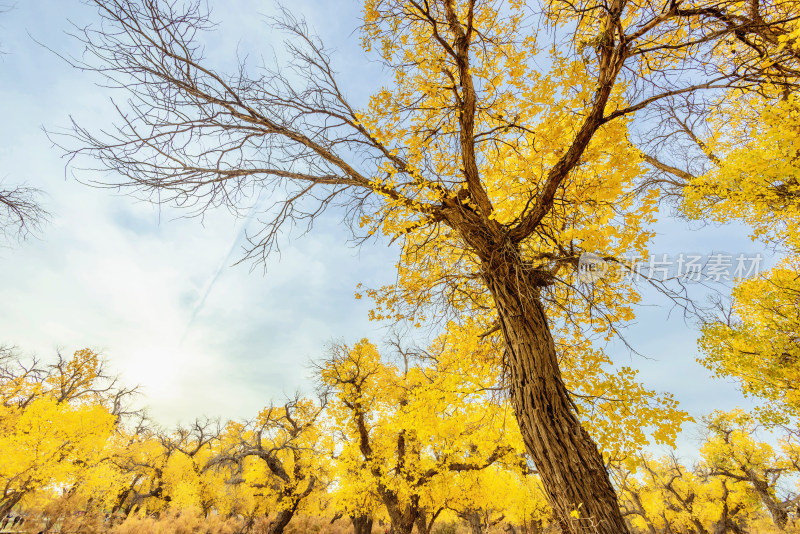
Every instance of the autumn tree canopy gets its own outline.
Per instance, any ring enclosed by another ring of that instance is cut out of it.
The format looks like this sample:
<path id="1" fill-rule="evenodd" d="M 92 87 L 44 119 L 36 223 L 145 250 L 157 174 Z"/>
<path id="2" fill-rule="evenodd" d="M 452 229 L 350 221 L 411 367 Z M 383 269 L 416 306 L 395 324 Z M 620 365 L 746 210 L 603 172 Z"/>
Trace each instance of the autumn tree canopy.
<path id="1" fill-rule="evenodd" d="M 102 462 L 104 445 L 112 436 L 127 407 L 127 399 L 133 391 L 118 387 L 115 378 L 107 374 L 97 354 L 87 349 L 78 351 L 69 359 L 59 354 L 56 361 L 48 365 L 35 360 L 24 361 L 14 349 L 0 347 L 0 472 L 0 516 L 5 517 L 18 503 L 36 498 L 51 491 L 54 486 L 78 486 Z"/>
<path id="2" fill-rule="evenodd" d="M 573 513 L 590 518 L 597 532 L 618 534 L 627 531 L 602 453 L 580 418 L 562 371 L 597 353 L 564 349 L 592 337 L 611 338 L 620 324 L 631 319 L 639 295 L 629 279 L 606 278 L 589 285 L 580 283 L 575 269 L 581 254 L 589 251 L 615 262 L 631 250 L 645 256 L 658 193 L 643 181 L 649 170 L 676 175 L 679 189 L 693 176 L 633 143 L 631 127 L 643 128 L 689 101 L 689 119 L 716 109 L 727 100 L 769 104 L 793 91 L 797 64 L 795 2 L 589 0 L 583 3 L 464 0 L 366 0 L 361 33 L 365 51 L 386 66 L 394 79 L 361 106 L 352 103 L 336 75 L 332 56 L 299 19 L 285 11 L 273 27 L 289 34 L 289 68 L 258 68 L 234 61 L 227 72 L 213 70 L 204 59 L 200 36 L 214 27 L 203 3 L 148 0 L 95 0 L 103 23 L 75 33 L 87 48 L 74 66 L 100 74 L 127 97 L 114 128 L 91 130 L 76 124 L 68 148 L 72 157 L 94 159 L 109 183 L 200 211 L 212 206 L 245 209 L 250 194 L 265 192 L 274 203 L 248 254 L 256 258 L 270 254 L 284 225 L 309 223 L 329 207 L 341 208 L 357 234 L 381 233 L 402 244 L 397 286 L 376 290 L 377 314 L 416 320 L 439 310 L 459 319 L 479 321 L 487 335 L 500 338 L 510 394 L 520 433 L 565 532 L 585 528 Z M 722 138 L 734 129 L 711 120 L 709 134 Z"/>

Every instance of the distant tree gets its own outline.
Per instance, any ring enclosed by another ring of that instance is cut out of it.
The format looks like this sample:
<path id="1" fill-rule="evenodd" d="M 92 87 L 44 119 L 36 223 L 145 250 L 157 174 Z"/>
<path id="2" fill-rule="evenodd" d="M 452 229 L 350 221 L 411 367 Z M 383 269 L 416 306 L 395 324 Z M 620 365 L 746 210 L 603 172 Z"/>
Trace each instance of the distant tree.
<path id="1" fill-rule="evenodd" d="M 492 387 L 491 367 L 481 366 L 480 358 L 457 362 L 458 352 L 440 353 L 428 360 L 416 361 L 412 353 L 404 351 L 396 366 L 383 361 L 376 347 L 364 339 L 352 347 L 333 346 L 329 357 L 320 363 L 321 382 L 329 389 L 331 397 L 329 408 L 337 430 L 337 450 L 338 500 L 351 516 L 374 514 L 374 501 L 379 500 L 384 506 L 395 534 L 409 534 L 416 525 L 419 532 L 428 533 L 445 506 L 457 478 L 481 471 L 497 464 L 520 465 L 522 443 L 515 425 L 504 417 L 509 407 L 490 400 L 485 389 L 475 384 L 480 383 Z"/>
<path id="2" fill-rule="evenodd" d="M 758 500 L 748 487 L 731 480 L 716 476 L 700 464 L 693 469 L 681 464 L 673 454 L 660 459 L 642 458 L 637 468 L 641 474 L 638 478 L 629 472 L 618 473 L 624 515 L 638 528 L 651 534 L 678 533 L 713 534 L 724 533 L 745 534 L 748 522 L 759 516 Z"/>
<path id="3" fill-rule="evenodd" d="M 711 475 L 722 477 L 734 482 L 747 484 L 765 507 L 776 527 L 784 531 L 787 525 L 790 512 L 794 511 L 800 503 L 800 495 L 796 492 L 784 492 L 780 486 L 781 479 L 790 477 L 798 474 L 791 461 L 791 454 L 786 455 L 776 451 L 768 443 L 757 441 L 756 433 L 758 426 L 752 416 L 740 410 L 729 412 L 715 412 L 704 419 L 704 428 L 707 434 L 705 442 L 701 448 L 701 453 Z"/>
<path id="4" fill-rule="evenodd" d="M 51 493 L 61 486 L 67 488 L 77 485 L 89 470 L 102 463 L 108 442 L 114 434 L 131 391 L 117 386 L 115 379 L 107 374 L 97 354 L 87 349 L 78 351 L 69 359 L 59 356 L 55 363 L 44 365 L 35 360 L 25 361 L 13 349 L 0 349 L 0 518 L 5 517 L 15 506 L 35 497 L 38 492 Z"/>
<path id="5" fill-rule="evenodd" d="M 264 409 L 252 423 L 245 425 L 230 425 L 227 430 L 226 447 L 212 460 L 215 465 L 226 465 L 233 469 L 228 484 L 241 484 L 253 489 L 271 504 L 266 511 L 276 510 L 276 517 L 271 520 L 268 529 L 268 534 L 281 534 L 298 512 L 309 502 L 312 495 L 324 491 L 327 484 L 328 458 L 325 453 L 331 448 L 326 443 L 331 439 L 321 423 L 321 415 L 326 406 L 324 400 L 317 402 L 297 397 L 281 405 L 273 404 Z"/>

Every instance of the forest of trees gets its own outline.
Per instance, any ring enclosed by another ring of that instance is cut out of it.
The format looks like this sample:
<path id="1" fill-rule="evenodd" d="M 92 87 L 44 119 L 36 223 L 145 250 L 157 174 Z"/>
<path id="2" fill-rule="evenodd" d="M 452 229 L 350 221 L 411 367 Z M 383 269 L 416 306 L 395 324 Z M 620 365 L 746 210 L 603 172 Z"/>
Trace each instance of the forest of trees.
<path id="1" fill-rule="evenodd" d="M 275 251 L 285 231 L 298 225 L 312 233 L 326 211 L 336 212 L 365 252 L 376 235 L 400 247 L 395 284 L 361 291 L 374 302 L 372 318 L 410 326 L 433 325 L 440 333 L 424 351 L 397 344 L 389 355 L 368 341 L 332 346 L 317 362 L 314 398 L 276 399 L 251 421 L 198 421 L 186 428 L 164 431 L 130 406 L 134 392 L 121 387 L 94 353 L 86 349 L 51 363 L 30 361 L 13 349 L 3 350 L 0 454 L 1 514 L 28 511 L 68 531 L 158 529 L 157 522 L 192 522 L 222 531 L 321 531 L 346 522 L 357 534 L 383 528 L 397 534 L 469 527 L 472 532 L 722 533 L 791 531 L 798 512 L 800 337 L 800 2 L 790 0 L 364 0 L 361 34 L 366 59 L 379 60 L 391 77 L 361 106 L 350 101 L 334 67 L 334 56 L 297 16 L 284 8 L 271 22 L 270 38 L 286 40 L 290 63 L 269 68 L 234 59 L 228 70 L 218 71 L 204 58 L 204 38 L 216 29 L 205 2 L 189 0 L 92 0 L 101 22 L 73 30 L 84 53 L 64 60 L 118 94 L 117 117 L 92 128 L 75 119 L 70 130 L 50 134 L 76 174 L 87 169 L 102 173 L 104 186 L 201 214 L 210 209 L 250 210 L 254 194 L 270 201 L 243 260 L 262 261 Z M 689 416 L 671 395 L 641 385 L 633 368 L 616 366 L 608 348 L 626 345 L 621 329 L 634 321 L 638 304 L 675 305 L 700 328 L 701 363 L 761 401 L 758 410 L 709 413 L 699 424 L 705 431 L 699 460 L 687 466 L 676 454 L 658 458 L 644 452 L 652 445 L 671 446 Z M 739 223 L 780 258 L 775 268 L 736 279 L 731 296 L 706 308 L 682 279 L 656 280 L 627 258 L 648 258 L 655 220 L 669 216 L 709 224 Z M 45 216 L 30 190 L 16 189 L 0 198 L 17 232 Z M 605 276 L 581 277 L 585 254 L 605 264 Z"/>
<path id="2" fill-rule="evenodd" d="M 119 386 L 96 353 L 85 349 L 47 364 L 26 358 L 11 349 L 4 349 L 0 358 L 2 400 L 0 450 L 0 515 L 25 518 L 18 531 L 37 532 L 48 529 L 80 533 L 207 532 L 211 533 L 262 532 L 394 533 L 509 532 L 532 534 L 560 531 L 559 521 L 528 458 L 508 400 L 498 393 L 502 380 L 490 352 L 474 346 L 457 347 L 445 335 L 428 350 L 383 355 L 366 339 L 352 346 L 330 346 L 326 358 L 317 361 L 317 397 L 294 397 L 270 404 L 251 420 L 224 422 L 200 419 L 182 428 L 165 430 L 131 407 L 137 392 Z M 703 419 L 704 438 L 698 463 L 686 466 L 674 454 L 658 457 L 638 450 L 649 442 L 643 437 L 631 447 L 625 424 L 614 426 L 601 443 L 620 501 L 622 514 L 631 532 L 653 533 L 792 532 L 800 499 L 790 487 L 800 473 L 800 444 L 794 431 L 781 432 L 779 449 L 759 439 L 760 422 L 751 415 L 737 411 L 713 413 Z M 568 513 L 580 532 L 595 532 L 596 522 L 578 509 Z M 640 414 L 614 414 L 609 408 L 608 424 Z M 451 336 L 475 336 L 452 325 Z"/>

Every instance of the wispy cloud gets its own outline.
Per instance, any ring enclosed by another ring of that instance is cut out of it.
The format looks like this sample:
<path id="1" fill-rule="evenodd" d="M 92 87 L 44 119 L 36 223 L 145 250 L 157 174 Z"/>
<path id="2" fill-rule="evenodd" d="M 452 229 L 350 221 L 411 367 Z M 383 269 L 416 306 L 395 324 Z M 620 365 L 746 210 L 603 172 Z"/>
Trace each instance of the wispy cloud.
<path id="1" fill-rule="evenodd" d="M 211 291 L 225 268 L 231 266 L 238 250 L 245 237 L 249 226 L 256 214 L 261 204 L 261 195 L 259 194 L 256 200 L 246 216 L 241 222 L 228 250 L 213 273 L 209 278 L 202 291 L 201 296 L 192 310 L 191 315 L 187 323 L 180 341 L 179 346 L 182 346 L 190 329 L 194 323 L 198 313 L 203 307 Z"/>

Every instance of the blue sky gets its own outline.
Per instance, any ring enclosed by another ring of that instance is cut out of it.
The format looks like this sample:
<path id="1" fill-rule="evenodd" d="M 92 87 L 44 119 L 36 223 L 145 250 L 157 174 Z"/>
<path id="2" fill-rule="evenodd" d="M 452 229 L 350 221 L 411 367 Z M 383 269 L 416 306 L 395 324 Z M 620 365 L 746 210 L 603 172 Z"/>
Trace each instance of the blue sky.
<path id="1" fill-rule="evenodd" d="M 318 223 L 308 236 L 282 241 L 282 254 L 269 260 L 265 274 L 260 266 L 233 265 L 241 251 L 243 229 L 253 230 L 258 222 L 237 219 L 225 211 L 208 212 L 203 220 L 181 218 L 181 212 L 144 203 L 109 190 L 93 189 L 77 182 L 93 178 L 89 173 L 65 173 L 65 162 L 42 131 L 66 127 L 71 115 L 87 126 L 107 125 L 110 92 L 94 84 L 99 80 L 74 70 L 31 38 L 63 53 L 80 53 L 78 46 L 63 33 L 69 29 L 68 18 L 81 25 L 93 21 L 94 11 L 76 0 L 24 0 L 0 17 L 0 104 L 4 126 L 0 131 L 0 177 L 11 183 L 26 182 L 47 192 L 43 202 L 53 219 L 38 237 L 0 250 L 0 341 L 46 358 L 60 347 L 67 353 L 86 346 L 101 350 L 127 383 L 141 384 L 155 418 L 167 425 L 203 414 L 228 418 L 251 417 L 271 399 L 299 390 L 310 392 L 308 359 L 320 355 L 329 340 L 380 339 L 386 331 L 367 320 L 368 302 L 352 298 L 359 281 L 370 287 L 393 281 L 397 251 L 378 241 L 355 249 L 347 244 L 349 235 L 333 214 Z M 674 393 L 684 408 L 698 416 L 720 407 L 749 406 L 732 384 L 713 379 L 695 360 L 697 331 L 657 295 L 649 294 L 636 322 L 627 329 L 627 340 L 648 359 L 617 350 L 616 362 L 640 369 L 643 381 L 651 388 Z M 291 6 L 336 50 L 335 63 L 346 88 L 356 101 L 365 99 L 382 75 L 376 63 L 366 60 L 358 45 L 359 3 L 294 0 Z M 270 45 L 280 46 L 259 15 L 273 4 L 248 0 L 229 1 L 217 4 L 216 17 L 222 25 L 206 42 L 211 62 L 223 69 L 234 62 L 237 49 L 270 54 Z M 685 222 L 665 219 L 658 224 L 654 253 L 759 251 L 740 227 L 689 229 Z M 695 445 L 691 428 L 680 440 L 686 451 Z"/>

